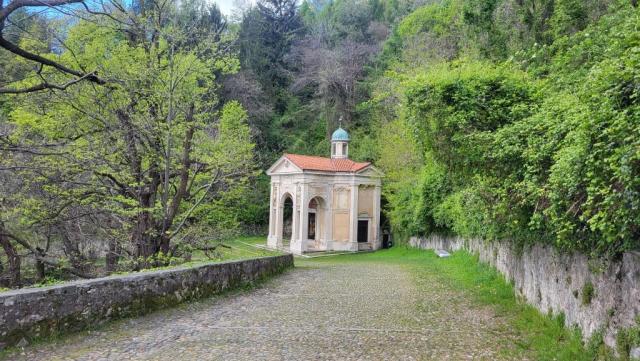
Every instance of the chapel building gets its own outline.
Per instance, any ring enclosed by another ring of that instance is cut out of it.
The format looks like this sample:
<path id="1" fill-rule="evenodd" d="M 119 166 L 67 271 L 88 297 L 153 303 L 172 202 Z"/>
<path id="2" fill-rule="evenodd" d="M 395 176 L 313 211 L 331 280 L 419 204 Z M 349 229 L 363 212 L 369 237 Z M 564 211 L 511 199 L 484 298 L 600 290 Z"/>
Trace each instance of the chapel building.
<path id="1" fill-rule="evenodd" d="M 340 128 L 333 133 L 331 140 L 331 158 L 291 154 L 285 154 L 266 171 L 271 178 L 270 215 L 268 244 L 270 248 L 287 250 L 295 254 L 325 251 L 351 251 L 374 250 L 381 248 L 380 207 L 382 173 L 369 162 L 355 162 L 348 158 L 349 144 L 350 140 L 349 135 L 344 129 Z"/>

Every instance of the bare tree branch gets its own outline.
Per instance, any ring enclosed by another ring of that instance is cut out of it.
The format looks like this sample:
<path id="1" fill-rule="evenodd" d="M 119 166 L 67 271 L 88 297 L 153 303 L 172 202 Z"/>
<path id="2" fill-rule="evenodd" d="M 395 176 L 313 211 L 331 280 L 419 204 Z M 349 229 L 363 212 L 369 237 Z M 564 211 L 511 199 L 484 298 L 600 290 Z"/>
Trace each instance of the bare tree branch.
<path id="1" fill-rule="evenodd" d="M 95 77 L 95 73 L 88 73 L 80 77 L 72 80 L 64 84 L 59 85 L 50 83 L 45 80 L 39 84 L 26 88 L 0 88 L 0 94 L 21 94 L 34 92 L 43 90 L 47 89 L 64 90 L 71 86 L 91 77 Z M 104 82 L 100 83 L 104 85 Z"/>
<path id="2" fill-rule="evenodd" d="M 0 46 L 10 52 L 25 59 L 38 63 L 42 65 L 51 67 L 63 73 L 77 77 L 77 78 L 61 85 L 52 84 L 45 81 L 37 85 L 22 89 L 10 88 L 0 88 L 0 94 L 16 94 L 36 92 L 48 89 L 54 89 L 63 90 L 72 85 L 81 81 L 86 80 L 98 84 L 105 85 L 106 81 L 98 77 L 96 72 L 85 72 L 72 69 L 60 63 L 42 56 L 26 50 L 4 38 L 2 33 L 9 16 L 18 9 L 25 7 L 53 7 L 78 3 L 83 3 L 84 0 L 15 0 L 10 2 L 3 8 L 3 2 L 0 1 Z"/>
<path id="3" fill-rule="evenodd" d="M 6 7 L 3 8 L 3 2 L 0 2 L 0 30 L 2 30 L 2 25 L 4 24 L 4 20 L 12 13 L 17 10 L 23 7 L 51 7 L 76 3 L 82 2 L 86 0 L 15 0 L 8 3 Z"/>

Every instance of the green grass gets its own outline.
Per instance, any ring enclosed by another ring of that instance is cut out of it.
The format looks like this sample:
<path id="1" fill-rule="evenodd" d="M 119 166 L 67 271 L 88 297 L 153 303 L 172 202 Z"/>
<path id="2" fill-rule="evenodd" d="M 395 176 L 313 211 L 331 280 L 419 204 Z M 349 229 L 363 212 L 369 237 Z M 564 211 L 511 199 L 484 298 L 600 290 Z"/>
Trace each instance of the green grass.
<path id="1" fill-rule="evenodd" d="M 479 305 L 490 306 L 497 315 L 507 320 L 510 327 L 510 332 L 516 336 L 515 350 L 519 358 L 532 358 L 538 360 L 568 360 L 575 361 L 595 359 L 594 351 L 587 350 L 578 331 L 564 327 L 564 319 L 562 315 L 554 317 L 540 313 L 537 309 L 516 298 L 513 286 L 506 281 L 503 276 L 490 266 L 480 263 L 476 257 L 464 251 L 454 252 L 450 258 L 439 258 L 431 251 L 414 249 L 400 246 L 394 248 L 373 253 L 346 255 L 313 259 L 313 262 L 363 262 L 376 261 L 400 264 L 409 268 L 417 279 L 424 278 L 436 279 L 454 289 L 465 293 L 471 301 Z M 306 260 L 296 260 L 296 266 L 305 264 Z"/>
<path id="2" fill-rule="evenodd" d="M 266 239 L 263 237 L 240 237 L 238 238 L 222 242 L 226 247 L 218 247 L 215 252 L 217 256 L 213 259 L 209 259 L 202 251 L 194 252 L 192 259 L 192 262 L 203 261 L 203 262 L 216 261 L 224 261 L 237 260 L 269 256 L 280 254 L 280 252 L 253 247 L 256 245 L 262 245 L 266 244 Z"/>
<path id="3" fill-rule="evenodd" d="M 193 252 L 191 261 L 163 267 L 144 269 L 138 272 L 146 272 L 176 268 L 193 267 L 197 266 L 231 261 L 235 261 L 272 256 L 282 254 L 278 251 L 265 249 L 254 247 L 257 245 L 262 245 L 267 243 L 264 237 L 239 237 L 234 239 L 221 242 L 227 247 L 220 246 L 214 251 L 209 251 L 209 257 L 202 251 L 197 251 Z M 119 272 L 114 274 L 120 275 L 133 273 L 131 272 Z"/>

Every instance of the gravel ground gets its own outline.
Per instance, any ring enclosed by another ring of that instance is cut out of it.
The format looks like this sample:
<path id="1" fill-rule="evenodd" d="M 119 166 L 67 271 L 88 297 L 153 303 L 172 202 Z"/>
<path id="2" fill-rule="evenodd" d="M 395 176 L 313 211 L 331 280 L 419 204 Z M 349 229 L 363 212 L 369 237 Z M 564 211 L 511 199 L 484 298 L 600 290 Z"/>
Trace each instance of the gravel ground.
<path id="1" fill-rule="evenodd" d="M 490 308 L 483 308 L 470 303 L 464 294 L 449 289 L 434 276 L 416 274 L 403 266 L 376 261 L 343 263 L 336 256 L 334 261 L 297 261 L 297 268 L 254 289 L 154 313 L 144 317 L 112 323 L 95 331 L 66 337 L 58 341 L 30 346 L 17 353 L 6 355 L 11 360 L 298 360 L 421 360 L 510 359 L 509 345 L 513 344 L 504 321 L 495 315 Z"/>

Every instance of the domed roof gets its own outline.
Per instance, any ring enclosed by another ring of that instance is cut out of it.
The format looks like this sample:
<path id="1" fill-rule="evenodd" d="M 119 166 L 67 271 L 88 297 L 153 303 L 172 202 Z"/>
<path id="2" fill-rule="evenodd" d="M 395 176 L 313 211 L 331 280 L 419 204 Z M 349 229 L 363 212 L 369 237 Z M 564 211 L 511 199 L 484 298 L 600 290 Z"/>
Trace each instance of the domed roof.
<path id="1" fill-rule="evenodd" d="M 348 141 L 350 140 L 349 135 L 345 130 L 340 127 L 332 134 L 331 141 Z"/>

